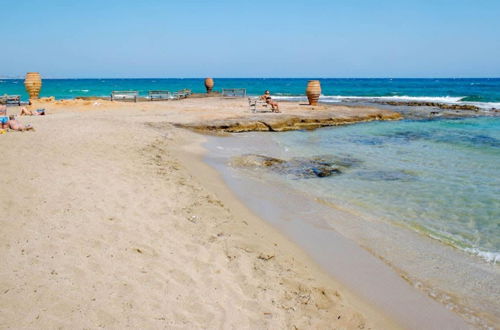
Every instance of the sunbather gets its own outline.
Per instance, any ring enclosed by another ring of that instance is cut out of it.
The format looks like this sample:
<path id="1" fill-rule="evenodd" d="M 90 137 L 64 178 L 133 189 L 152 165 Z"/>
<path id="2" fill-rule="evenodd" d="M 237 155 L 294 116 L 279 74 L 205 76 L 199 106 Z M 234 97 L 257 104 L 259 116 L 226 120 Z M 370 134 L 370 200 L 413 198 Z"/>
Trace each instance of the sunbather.
<path id="1" fill-rule="evenodd" d="M 25 107 L 22 107 L 21 110 L 20 115 L 28 115 L 32 116 L 45 115 L 45 109 L 37 109 L 34 113 L 32 110 Z"/>
<path id="2" fill-rule="evenodd" d="M 10 117 L 9 115 L 8 127 L 9 129 L 17 131 L 22 131 L 35 130 L 33 129 L 35 128 L 30 125 L 23 125 L 16 120 L 15 116 L 11 115 Z"/>
<path id="3" fill-rule="evenodd" d="M 270 91 L 268 90 L 266 90 L 264 94 L 260 96 L 260 99 L 264 100 L 267 104 L 271 106 L 272 111 L 275 112 L 279 113 L 280 112 L 279 108 L 279 104 L 277 102 L 273 101 L 270 95 Z"/>
<path id="4" fill-rule="evenodd" d="M 7 129 L 8 127 L 8 123 L 9 119 L 7 116 L 7 107 L 4 105 L 0 105 L 0 129 Z"/>

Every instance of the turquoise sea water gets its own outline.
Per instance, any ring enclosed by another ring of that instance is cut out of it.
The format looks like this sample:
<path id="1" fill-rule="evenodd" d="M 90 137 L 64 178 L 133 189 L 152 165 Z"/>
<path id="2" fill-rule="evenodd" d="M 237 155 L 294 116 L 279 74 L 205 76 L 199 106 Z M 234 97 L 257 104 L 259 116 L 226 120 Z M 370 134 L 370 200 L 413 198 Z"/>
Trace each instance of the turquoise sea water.
<path id="1" fill-rule="evenodd" d="M 451 102 L 497 103 L 496 107 L 500 109 L 500 78 L 449 79 L 356 79 L 320 79 L 322 88 L 323 101 L 330 102 L 337 102 L 349 97 L 381 97 L 394 99 Z M 73 98 L 79 96 L 109 96 L 112 90 L 138 90 L 141 95 L 147 95 L 148 90 L 166 90 L 175 91 L 186 88 L 190 89 L 194 92 L 205 92 L 203 79 L 168 79 L 157 78 L 153 79 L 44 79 L 40 96 L 54 96 L 58 98 Z M 305 95 L 305 90 L 308 79 L 299 78 L 215 78 L 215 91 L 224 88 L 246 88 L 249 95 L 258 95 L 269 88 L 274 96 L 286 97 L 301 96 Z M 0 79 L 0 95 L 7 94 L 19 94 L 27 98 L 22 79 Z"/>
<path id="2" fill-rule="evenodd" d="M 492 262 L 500 261 L 500 118 L 471 118 L 456 120 L 375 122 L 315 130 L 266 134 L 266 143 L 251 143 L 253 133 L 246 134 L 242 141 L 241 149 L 233 148 L 231 156 L 252 153 L 284 158 L 321 156 L 346 161 L 355 165 L 343 169 L 341 174 L 323 178 L 303 179 L 271 172 L 257 173 L 269 182 L 277 182 L 321 200 L 397 225 L 409 228 Z M 262 141 L 257 136 L 253 135 L 256 141 Z"/>

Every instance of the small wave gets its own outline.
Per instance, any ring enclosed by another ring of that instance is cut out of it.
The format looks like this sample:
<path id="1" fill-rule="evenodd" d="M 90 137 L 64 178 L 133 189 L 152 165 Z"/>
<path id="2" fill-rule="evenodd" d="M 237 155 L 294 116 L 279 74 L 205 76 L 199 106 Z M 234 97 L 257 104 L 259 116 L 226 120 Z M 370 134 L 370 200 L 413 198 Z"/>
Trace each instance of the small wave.
<path id="1" fill-rule="evenodd" d="M 485 251 L 475 247 L 472 247 L 470 243 L 465 242 L 464 240 L 449 233 L 432 229 L 428 227 L 421 224 L 411 223 L 413 224 L 407 224 L 409 228 L 424 235 L 460 250 L 472 255 L 480 258 L 491 264 L 495 264 L 500 261 L 500 252 Z"/>
<path id="2" fill-rule="evenodd" d="M 381 101 L 411 102 L 423 102 L 446 103 L 456 103 L 461 101 L 463 97 L 452 97 L 448 96 L 442 97 L 413 96 L 399 96 L 393 95 L 395 96 L 330 96 L 333 98 L 344 100 L 364 100 L 368 101 L 372 100 Z M 330 98 L 329 97 L 324 98 Z"/>
<path id="3" fill-rule="evenodd" d="M 500 254 L 499 252 L 495 252 L 483 251 L 478 249 L 472 248 L 467 248 L 464 250 L 483 259 L 487 262 L 490 263 L 495 264 L 500 261 Z"/>
<path id="4" fill-rule="evenodd" d="M 425 102 L 448 103 L 455 103 L 460 101 L 464 97 L 425 97 L 403 96 L 354 96 L 332 95 L 320 95 L 320 101 L 325 102 L 342 102 L 351 100 L 368 101 L 392 101 L 409 102 L 413 101 L 418 102 Z M 277 95 L 272 97 L 274 98 L 284 100 L 307 100 L 306 96 L 287 96 Z"/>
<path id="5" fill-rule="evenodd" d="M 333 95 L 321 95 L 319 101 L 325 103 L 334 103 L 354 101 L 377 102 L 389 101 L 398 102 L 423 102 L 447 104 L 468 105 L 473 105 L 485 110 L 492 109 L 500 109 L 500 102 L 479 102 L 479 100 L 472 97 L 467 97 L 461 96 L 457 97 L 447 96 L 438 97 L 424 96 L 355 96 Z M 277 100 L 290 101 L 307 101 L 307 96 L 291 96 L 277 95 L 272 97 Z"/>
<path id="6" fill-rule="evenodd" d="M 272 98 L 276 100 L 289 101 L 306 101 L 307 99 L 307 97 L 305 96 L 291 96 L 277 95 L 273 95 Z"/>
<path id="7" fill-rule="evenodd" d="M 82 90 L 78 89 L 72 89 L 68 91 L 72 93 L 75 92 L 81 92 L 86 93 L 90 91 L 87 89 L 80 89 Z"/>

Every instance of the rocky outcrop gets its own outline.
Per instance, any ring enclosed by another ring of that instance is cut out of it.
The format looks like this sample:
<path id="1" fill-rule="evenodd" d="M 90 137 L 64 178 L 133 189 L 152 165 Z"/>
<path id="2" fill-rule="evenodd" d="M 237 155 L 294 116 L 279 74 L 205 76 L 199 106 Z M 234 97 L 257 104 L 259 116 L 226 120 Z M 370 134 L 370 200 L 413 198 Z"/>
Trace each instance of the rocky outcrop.
<path id="1" fill-rule="evenodd" d="M 179 123 L 176 126 L 204 132 L 208 131 L 225 132 L 229 132 L 233 133 L 237 132 L 260 131 L 273 131 L 277 132 L 295 130 L 310 130 L 322 127 L 342 125 L 377 120 L 398 120 L 403 117 L 398 113 L 384 110 L 378 112 L 346 115 L 336 115 L 330 112 L 304 116 L 283 114 L 279 115 L 270 114 L 264 115 L 254 115 L 243 117 L 223 119 L 224 120 L 215 120 L 207 122 Z"/>
<path id="2" fill-rule="evenodd" d="M 451 104 L 431 102 L 422 102 L 410 101 L 406 102 L 402 101 L 376 101 L 376 103 L 397 106 L 427 107 L 433 107 L 442 109 L 453 110 L 461 110 L 478 111 L 481 109 L 475 105 L 467 104 Z"/>
<path id="3" fill-rule="evenodd" d="M 321 156 L 309 158 L 304 158 L 298 157 L 285 160 L 269 156 L 253 154 L 248 154 L 235 157 L 231 160 L 231 165 L 235 167 L 255 169 L 260 168 L 267 169 L 280 174 L 291 176 L 295 178 L 305 178 L 326 177 L 341 174 L 344 169 L 355 165 L 360 162 L 356 159 L 342 158 L 337 158 L 330 156 Z"/>

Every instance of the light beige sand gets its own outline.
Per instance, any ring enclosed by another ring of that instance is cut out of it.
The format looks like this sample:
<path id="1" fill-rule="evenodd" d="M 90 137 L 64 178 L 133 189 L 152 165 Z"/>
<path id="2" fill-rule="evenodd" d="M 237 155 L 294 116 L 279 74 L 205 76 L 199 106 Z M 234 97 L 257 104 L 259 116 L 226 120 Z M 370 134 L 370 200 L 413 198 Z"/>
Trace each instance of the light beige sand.
<path id="1" fill-rule="evenodd" d="M 43 100 L 35 103 L 30 109 L 46 108 L 49 113 L 67 112 L 69 108 L 73 112 L 82 111 L 86 112 L 98 110 L 107 111 L 117 111 L 138 110 L 156 114 L 166 121 L 177 124 L 204 123 L 212 121 L 253 117 L 246 98 L 235 98 L 237 99 L 214 97 L 206 98 L 191 98 L 174 101 L 135 102 L 113 102 L 105 100 L 61 100 L 44 102 Z M 392 115 L 401 118 L 398 113 L 373 107 L 362 106 L 358 107 L 352 107 L 337 105 L 325 105 L 311 106 L 295 102 L 280 102 L 281 113 L 263 112 L 259 115 L 272 119 L 286 118 L 292 116 L 299 116 L 305 118 L 313 117 L 319 114 L 333 112 L 332 117 L 355 121 L 363 121 L 365 117 L 373 116 L 388 117 Z"/>
<path id="2" fill-rule="evenodd" d="M 210 114 L 198 99 L 174 104 L 115 104 L 103 106 L 105 102 L 46 104 L 49 116 L 21 118 L 22 123 L 32 122 L 37 132 L 10 132 L 0 136 L 1 155 L 0 160 L 0 328 L 7 328 L 246 328 L 261 329 L 392 328 L 396 326 L 377 311 L 357 299 L 345 288 L 326 275 L 299 249 L 270 226 L 243 209 L 228 207 L 231 196 L 217 194 L 221 182 L 213 176 L 203 184 L 186 168 L 185 161 L 197 162 L 196 157 L 188 157 L 190 150 L 197 148 L 194 134 L 168 125 L 159 129 L 150 123 L 199 117 L 203 111 L 207 117 L 233 113 L 231 106 Z"/>

